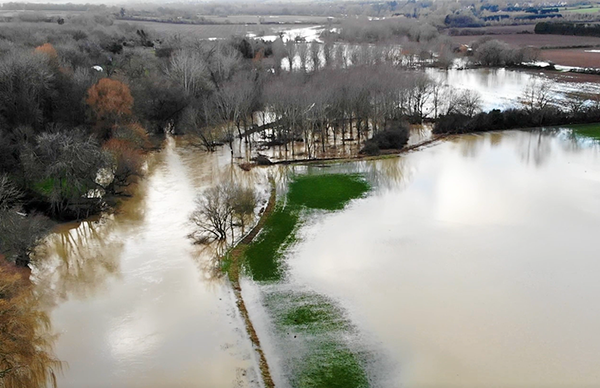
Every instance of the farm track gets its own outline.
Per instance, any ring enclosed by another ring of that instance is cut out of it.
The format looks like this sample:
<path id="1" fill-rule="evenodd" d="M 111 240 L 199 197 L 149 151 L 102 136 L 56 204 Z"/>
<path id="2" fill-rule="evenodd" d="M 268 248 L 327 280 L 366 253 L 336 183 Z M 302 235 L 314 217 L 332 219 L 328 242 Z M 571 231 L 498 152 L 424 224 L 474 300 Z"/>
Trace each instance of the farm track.
<path id="1" fill-rule="evenodd" d="M 229 276 L 235 295 L 237 307 L 244 321 L 246 331 L 259 357 L 259 366 L 263 382 L 266 388 L 273 388 L 275 387 L 268 365 L 265 354 L 262 349 L 258 335 L 251 320 L 242 296 L 242 290 L 239 279 L 245 251 L 262 229 L 265 223 L 275 208 L 276 200 L 276 186 L 274 181 L 271 177 L 270 181 L 271 187 L 271 191 L 268 203 L 258 222 L 250 232 L 232 249 L 227 254 L 231 260 L 231 264 L 229 268 Z"/>

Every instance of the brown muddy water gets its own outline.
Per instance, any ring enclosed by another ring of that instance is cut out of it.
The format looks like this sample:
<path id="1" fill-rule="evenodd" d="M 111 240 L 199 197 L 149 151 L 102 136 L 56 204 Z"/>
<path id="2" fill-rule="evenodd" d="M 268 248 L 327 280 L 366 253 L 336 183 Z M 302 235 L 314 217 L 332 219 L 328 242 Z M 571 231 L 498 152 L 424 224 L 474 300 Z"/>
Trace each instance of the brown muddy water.
<path id="1" fill-rule="evenodd" d="M 58 382 L 60 388 L 103 387 L 238 387 L 257 386 L 256 362 L 234 303 L 232 293 L 226 281 L 214 277 L 213 255 L 191 244 L 187 236 L 193 229 L 187 220 L 194 207 L 194 198 L 204 188 L 223 180 L 237 180 L 254 185 L 266 180 L 261 170 L 245 173 L 231 162 L 228 150 L 210 155 L 168 139 L 163 150 L 152 157 L 147 177 L 138 188 L 136 195 L 121 206 L 117 214 L 92 221 L 66 227 L 48 240 L 48 259 L 35 275 L 39 290 L 46 296 L 54 331 L 59 334 L 55 349 L 57 356 L 68 364 Z"/>
<path id="2" fill-rule="evenodd" d="M 116 214 L 65 228 L 49 238 L 45 265 L 34 273 L 40 292 L 45 295 L 54 330 L 58 335 L 55 350 L 59 358 L 68 363 L 58 387 L 260 387 L 256 358 L 247 339 L 228 282 L 214 275 L 213 253 L 193 245 L 186 236 L 193 230 L 187 220 L 200 190 L 221 181 L 234 180 L 268 193 L 267 174 L 273 174 L 283 187 L 290 173 L 360 172 L 374 187 L 370 193 L 337 213 L 310 213 L 297 231 L 297 241 L 284 253 L 285 283 L 262 285 L 244 277 L 244 296 L 278 387 L 289 387 L 286 355 L 303 346 L 283 347 L 274 333 L 264 297 L 276 287 L 329 297 L 357 330 L 345 340 L 374 355 L 365 367 L 372 387 L 504 387 L 589 386 L 600 385 L 600 310 L 593 306 L 600 293 L 597 236 L 600 224 L 600 147 L 597 143 L 577 141 L 563 134 L 513 131 L 456 137 L 399 158 L 316 167 L 277 167 L 244 171 L 232 164 L 227 147 L 208 155 L 179 140 L 167 139 L 164 150 L 150 158 L 148 173 L 133 198 L 126 201 Z"/>

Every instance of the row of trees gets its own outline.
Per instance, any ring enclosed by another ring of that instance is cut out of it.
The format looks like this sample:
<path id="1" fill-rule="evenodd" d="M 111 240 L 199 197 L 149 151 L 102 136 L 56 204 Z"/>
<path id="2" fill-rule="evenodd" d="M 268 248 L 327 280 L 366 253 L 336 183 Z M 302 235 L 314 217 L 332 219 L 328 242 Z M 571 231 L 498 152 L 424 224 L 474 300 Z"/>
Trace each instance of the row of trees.
<path id="1" fill-rule="evenodd" d="M 272 114 L 276 124 L 271 126 L 269 134 L 269 142 L 287 147 L 289 143 L 300 141 L 304 148 L 303 155 L 312 159 L 319 150 L 324 154 L 330 146 L 335 147 L 349 140 L 356 140 L 359 146 L 386 126 L 390 121 L 403 120 L 418 122 L 452 112 L 458 112 L 469 115 L 476 113 L 480 110 L 480 98 L 476 93 L 469 91 L 456 92 L 445 86 L 442 82 L 433 80 L 421 72 L 401 69 L 387 64 L 374 66 L 358 66 L 346 69 L 326 69 L 315 73 L 308 77 L 300 73 L 289 73 L 281 75 L 267 84 L 264 91 L 265 105 Z M 294 158 L 294 147 L 289 147 Z"/>

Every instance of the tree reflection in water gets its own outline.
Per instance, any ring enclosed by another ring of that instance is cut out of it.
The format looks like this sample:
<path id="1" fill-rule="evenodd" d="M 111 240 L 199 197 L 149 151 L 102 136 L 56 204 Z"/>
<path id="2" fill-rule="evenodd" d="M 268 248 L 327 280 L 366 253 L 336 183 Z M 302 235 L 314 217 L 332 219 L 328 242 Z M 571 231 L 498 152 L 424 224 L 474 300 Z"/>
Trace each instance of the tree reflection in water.
<path id="1" fill-rule="evenodd" d="M 123 246 L 123 242 L 115 236 L 113 226 L 114 220 L 105 220 L 96 221 L 85 221 L 74 227 L 65 226 L 48 238 L 44 247 L 35 256 L 44 256 L 34 270 L 34 280 L 38 288 L 45 296 L 47 306 L 52 306 L 73 296 L 79 298 L 91 297 L 104 283 L 109 276 L 119 276 L 119 259 Z"/>

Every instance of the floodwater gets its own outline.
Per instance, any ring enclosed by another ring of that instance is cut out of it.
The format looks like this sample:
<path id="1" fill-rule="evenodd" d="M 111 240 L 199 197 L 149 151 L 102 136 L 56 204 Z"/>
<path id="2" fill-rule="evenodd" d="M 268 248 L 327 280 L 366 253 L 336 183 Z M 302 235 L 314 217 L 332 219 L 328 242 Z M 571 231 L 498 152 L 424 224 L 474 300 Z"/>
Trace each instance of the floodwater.
<path id="1" fill-rule="evenodd" d="M 187 220 L 194 207 L 194 198 L 205 188 L 223 180 L 235 180 L 247 185 L 264 184 L 264 171 L 245 172 L 231 163 L 228 149 L 210 155 L 168 138 L 162 151 L 150 157 L 148 174 L 137 189 L 135 195 L 121 206 L 116 214 L 76 225 L 67 226 L 49 238 L 44 266 L 35 272 L 35 280 L 39 291 L 46 299 L 54 331 L 59 335 L 55 348 L 58 358 L 68 364 L 58 382 L 60 388 L 103 387 L 252 387 L 259 386 L 254 354 L 237 311 L 230 286 L 222 279 L 214 276 L 213 254 L 193 245 L 187 236 L 193 229 Z"/>
<path id="2" fill-rule="evenodd" d="M 511 131 L 457 137 L 398 159 L 348 164 L 327 170 L 362 172 L 376 186 L 367 198 L 354 201 L 343 212 L 313 215 L 298 232 L 300 241 L 287 254 L 288 282 L 334 299 L 345 310 L 362 335 L 385 359 L 376 366 L 374 387 L 523 387 L 600 386 L 600 312 L 595 303 L 600 293 L 597 235 L 600 224 L 600 144 L 576 141 L 563 134 Z M 307 173 L 324 173 L 313 167 Z"/>
<path id="3" fill-rule="evenodd" d="M 425 72 L 433 79 L 438 80 L 454 90 L 473 90 L 481 96 L 481 107 L 484 112 L 496 109 L 520 108 L 520 102 L 528 86 L 534 83 L 540 84 L 546 81 L 551 97 L 559 104 L 575 96 L 583 94 L 600 94 L 600 84 L 596 82 L 579 82 L 577 74 L 565 74 L 556 72 L 522 71 L 503 68 L 491 69 L 486 68 L 441 70 L 429 67 Z"/>
<path id="4" fill-rule="evenodd" d="M 352 329 L 342 333 L 344 348 L 367 356 L 366 374 L 374 387 L 435 387 L 600 386 L 600 312 L 593 303 L 600 292 L 596 241 L 600 219 L 600 145 L 574 139 L 563 132 L 507 132 L 455 137 L 400 158 L 323 167 L 272 167 L 245 172 L 232 162 L 227 146 L 210 155 L 179 139 L 167 138 L 163 150 L 150 157 L 147 175 L 115 214 L 63 228 L 48 239 L 43 265 L 34 271 L 34 279 L 45 300 L 57 338 L 55 352 L 67 364 L 58 387 L 258 387 L 257 361 L 238 313 L 229 283 L 215 275 L 214 251 L 190 244 L 188 217 L 194 207 L 194 198 L 206 187 L 230 180 L 257 187 L 264 199 L 268 195 L 267 174 L 273 174 L 283 187 L 290 172 L 313 173 L 343 171 L 364 173 L 374 187 L 366 198 L 354 201 L 344 210 L 331 213 L 309 213 L 297 233 L 298 241 L 285 255 L 285 282 L 265 286 L 243 278 L 244 297 L 278 386 L 289 386 L 290 364 L 320 339 L 315 337 L 304 347 L 302 337 L 277 338 L 272 326 L 273 296 L 292 294 L 327 301 Z M 237 142 L 234 156 L 244 158 L 249 150 Z"/>

